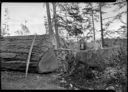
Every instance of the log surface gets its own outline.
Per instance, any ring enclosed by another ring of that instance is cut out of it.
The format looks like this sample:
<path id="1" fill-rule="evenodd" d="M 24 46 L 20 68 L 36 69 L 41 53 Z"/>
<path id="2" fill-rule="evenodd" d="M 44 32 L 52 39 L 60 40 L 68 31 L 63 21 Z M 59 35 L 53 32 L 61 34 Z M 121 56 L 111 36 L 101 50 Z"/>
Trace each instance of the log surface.
<path id="1" fill-rule="evenodd" d="M 0 40 L 0 53 L 1 67 L 2 69 L 6 69 L 19 70 L 25 71 L 27 59 L 29 51 L 34 35 L 29 35 L 31 36 L 15 36 L 5 37 L 1 39 Z M 50 48 L 52 46 L 50 42 L 49 41 L 49 36 L 47 35 L 38 35 L 35 40 L 35 41 L 32 52 L 30 62 L 29 72 L 30 70 L 35 71 L 37 71 L 38 64 L 40 60 L 47 51 L 49 47 Z"/>
<path id="2" fill-rule="evenodd" d="M 35 36 L 12 36 L 13 37 L 9 37 L 3 38 L 0 42 L 0 58 L 7 59 L 11 59 L 11 60 L 13 59 L 26 60 L 28 55 L 29 51 L 32 41 L 33 38 L 31 38 Z M 45 36 L 37 36 L 37 37 L 34 44 L 33 48 L 31 61 L 39 61 L 40 57 L 44 55 L 43 54 L 47 51 L 51 44 L 48 41 L 49 38 L 44 35 Z"/>
<path id="3" fill-rule="evenodd" d="M 21 70 L 25 72 L 26 65 L 27 59 L 29 52 L 30 47 L 32 43 L 32 41 L 34 37 L 34 35 L 29 35 L 31 36 L 11 36 L 0 38 L 0 56 L 1 66 L 2 70 L 6 69 L 17 70 Z M 31 56 L 29 70 L 27 70 L 33 72 L 36 71 L 37 73 L 39 69 L 41 73 L 45 72 L 49 72 L 53 71 L 58 67 L 56 57 L 57 56 L 53 55 L 53 52 L 49 52 L 49 48 L 52 48 L 52 45 L 50 41 L 49 40 L 49 36 L 47 35 L 37 35 L 34 43 L 32 52 Z M 61 39 L 61 44 L 60 44 L 63 48 L 65 45 L 65 43 L 63 39 Z"/>

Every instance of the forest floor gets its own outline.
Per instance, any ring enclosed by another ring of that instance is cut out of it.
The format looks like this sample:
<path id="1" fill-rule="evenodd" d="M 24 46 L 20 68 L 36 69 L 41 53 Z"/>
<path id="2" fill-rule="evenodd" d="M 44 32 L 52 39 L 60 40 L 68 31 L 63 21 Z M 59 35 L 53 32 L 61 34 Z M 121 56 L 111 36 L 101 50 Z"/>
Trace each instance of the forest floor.
<path id="1" fill-rule="evenodd" d="M 53 81 L 59 76 L 56 74 L 40 74 L 28 73 L 28 75 L 29 76 L 25 77 L 25 73 L 21 72 L 7 71 L 1 71 L 1 89 L 4 90 L 63 90 L 66 88 L 61 87 Z"/>

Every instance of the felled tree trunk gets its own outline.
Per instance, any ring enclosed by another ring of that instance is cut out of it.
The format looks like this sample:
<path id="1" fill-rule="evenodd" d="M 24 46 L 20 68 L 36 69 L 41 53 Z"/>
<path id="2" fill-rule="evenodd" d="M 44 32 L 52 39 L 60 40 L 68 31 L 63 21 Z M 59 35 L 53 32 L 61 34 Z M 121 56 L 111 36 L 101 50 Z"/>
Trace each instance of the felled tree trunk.
<path id="1" fill-rule="evenodd" d="M 32 35 L 30 36 L 15 36 L 5 37 L 0 40 L 0 52 L 1 68 L 4 69 L 21 70 L 25 71 L 27 59 L 30 47 L 31 46 L 32 40 L 34 36 Z M 49 43 L 49 36 L 47 35 L 40 35 L 40 36 L 38 35 L 35 40 L 35 41 L 32 52 L 30 61 L 29 70 L 30 71 L 38 71 L 38 68 L 41 72 L 41 73 L 49 71 L 51 71 L 55 70 L 54 68 L 55 68 L 58 68 L 53 66 L 57 66 L 56 65 L 56 61 L 57 63 L 56 57 L 54 55 L 53 51 L 49 50 L 49 48 L 52 48 L 52 45 L 50 41 Z M 47 66 L 48 67 L 50 67 L 52 68 L 52 69 L 48 70 Z M 44 61 L 46 63 L 41 63 Z M 45 65 L 45 69 L 44 67 Z M 54 67 L 53 69 L 52 66 L 53 67 Z M 42 69 L 44 70 L 41 70 Z"/>
<path id="2" fill-rule="evenodd" d="M 33 37 L 34 36 L 28 36 L 30 37 L 25 36 L 19 37 L 15 37 L 11 36 L 13 37 L 7 37 L 2 40 L 0 45 L 1 45 L 0 49 L 1 55 L 0 53 L 0 58 L 7 59 L 15 59 L 26 60 L 27 58 L 28 53 L 30 48 Z M 34 42 L 34 46 L 32 52 L 32 57 L 31 61 L 35 61 L 39 60 L 39 57 L 40 55 L 48 50 L 48 48 L 51 44 L 47 42 L 48 37 L 45 36 L 44 38 L 43 35 L 41 39 L 41 36 L 38 36 L 36 39 L 35 44 Z"/>

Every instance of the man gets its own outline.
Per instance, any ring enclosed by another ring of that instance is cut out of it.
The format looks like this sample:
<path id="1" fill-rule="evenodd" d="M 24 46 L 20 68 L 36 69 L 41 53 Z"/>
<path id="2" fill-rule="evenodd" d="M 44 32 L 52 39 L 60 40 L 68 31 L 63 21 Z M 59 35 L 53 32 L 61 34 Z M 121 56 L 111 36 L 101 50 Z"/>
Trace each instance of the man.
<path id="1" fill-rule="evenodd" d="M 82 40 L 81 38 L 80 43 L 80 50 L 86 50 L 87 48 L 86 43 L 83 38 Z"/>

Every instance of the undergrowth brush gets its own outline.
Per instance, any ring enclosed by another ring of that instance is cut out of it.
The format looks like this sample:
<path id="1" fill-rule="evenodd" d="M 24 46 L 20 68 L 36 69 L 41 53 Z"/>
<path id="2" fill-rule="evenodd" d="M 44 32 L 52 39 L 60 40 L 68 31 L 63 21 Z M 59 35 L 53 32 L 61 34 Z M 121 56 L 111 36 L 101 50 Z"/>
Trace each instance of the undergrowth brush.
<path id="1" fill-rule="evenodd" d="M 62 74 L 60 80 L 64 79 L 62 80 L 65 82 L 60 82 L 60 85 L 62 85 L 68 89 L 80 89 L 93 90 L 102 89 L 106 90 L 111 89 L 116 91 L 117 92 L 126 92 L 127 86 L 127 51 L 125 47 L 121 46 L 120 47 L 118 51 L 118 54 L 114 54 L 110 57 L 109 57 L 107 61 L 110 61 L 108 62 L 102 61 L 106 59 L 102 58 L 100 54 L 99 55 L 94 53 L 93 53 L 92 57 L 94 54 L 93 60 L 95 60 L 98 65 L 98 67 L 94 67 L 89 65 L 85 63 L 84 64 L 78 61 L 75 56 L 72 55 L 74 54 L 67 55 L 66 61 L 68 62 L 68 67 L 67 71 Z M 98 68 L 100 69 L 97 69 Z"/>

